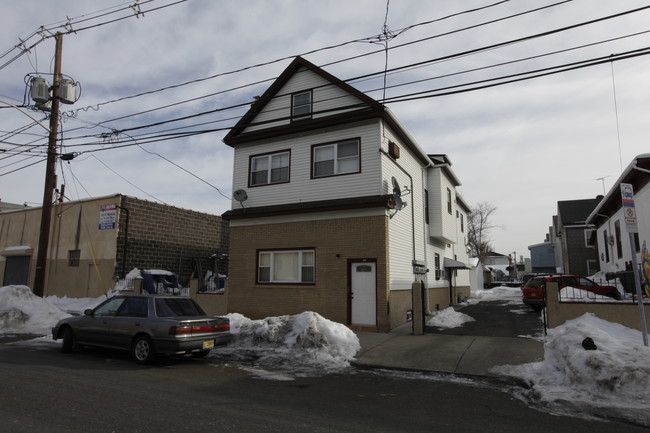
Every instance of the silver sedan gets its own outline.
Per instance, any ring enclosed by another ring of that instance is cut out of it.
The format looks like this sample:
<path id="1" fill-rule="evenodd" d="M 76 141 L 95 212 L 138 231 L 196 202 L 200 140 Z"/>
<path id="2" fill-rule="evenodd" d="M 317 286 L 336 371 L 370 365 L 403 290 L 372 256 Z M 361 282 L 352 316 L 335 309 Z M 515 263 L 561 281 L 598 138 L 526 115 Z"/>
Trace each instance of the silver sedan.
<path id="1" fill-rule="evenodd" d="M 187 297 L 152 295 L 119 295 L 108 299 L 95 308 L 86 310 L 83 315 L 60 320 L 52 330 L 53 340 L 62 339 L 62 351 L 67 353 L 84 346 L 95 346 L 129 351 L 137 363 L 144 364 L 152 362 L 158 354 L 191 354 L 196 357 L 205 357 L 214 346 L 227 344 L 231 339 L 229 318 L 208 316 L 194 300 Z"/>

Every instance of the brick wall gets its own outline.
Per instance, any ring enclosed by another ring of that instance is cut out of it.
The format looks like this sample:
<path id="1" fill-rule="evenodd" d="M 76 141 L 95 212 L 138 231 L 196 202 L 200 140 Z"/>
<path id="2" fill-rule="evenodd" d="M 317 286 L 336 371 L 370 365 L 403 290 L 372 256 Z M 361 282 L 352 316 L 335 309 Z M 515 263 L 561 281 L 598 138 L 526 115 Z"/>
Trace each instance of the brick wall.
<path id="1" fill-rule="evenodd" d="M 348 218 L 315 221 L 234 227 L 230 227 L 230 261 L 229 278 L 226 288 L 228 295 L 228 311 L 240 313 L 252 319 L 314 311 L 333 321 L 349 324 L 349 292 L 348 269 L 350 259 L 375 259 L 377 264 L 377 329 L 387 331 L 389 327 L 388 310 L 388 264 L 386 255 L 387 223 L 385 216 Z M 257 284 L 257 252 L 261 249 L 294 249 L 314 248 L 315 252 L 315 284 L 270 284 Z"/>
<path id="2" fill-rule="evenodd" d="M 173 207 L 126 196 L 122 196 L 122 207 L 129 210 L 128 233 L 128 241 L 124 268 L 127 273 L 134 268 L 155 269 L 164 269 L 177 273 L 181 283 L 187 284 L 192 273 L 192 258 L 200 258 L 204 260 L 204 266 L 212 267 L 207 259 L 214 254 L 220 255 L 228 252 L 228 224 L 219 216 Z M 124 239 L 126 231 L 126 212 L 120 210 L 115 273 L 121 275 L 124 256 Z M 228 264 L 219 260 L 220 272 L 225 273 Z"/>

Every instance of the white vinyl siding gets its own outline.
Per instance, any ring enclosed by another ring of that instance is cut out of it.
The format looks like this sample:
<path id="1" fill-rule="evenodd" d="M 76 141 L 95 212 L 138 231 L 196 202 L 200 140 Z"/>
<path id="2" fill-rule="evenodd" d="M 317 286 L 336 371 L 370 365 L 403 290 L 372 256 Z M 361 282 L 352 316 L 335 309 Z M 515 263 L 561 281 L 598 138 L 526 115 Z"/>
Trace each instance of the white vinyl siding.
<path id="1" fill-rule="evenodd" d="M 244 133 L 287 124 L 291 123 L 292 95 L 297 93 L 312 90 L 312 118 L 322 117 L 358 108 L 360 100 L 327 81 L 318 75 L 303 67 L 277 92 L 277 96 L 271 99 L 260 113 L 250 122 L 254 125 L 246 128 Z M 332 111 L 330 110 L 341 107 L 341 111 Z"/>
<path id="2" fill-rule="evenodd" d="M 371 121 L 333 130 L 319 131 L 319 134 L 284 137 L 280 140 L 248 145 L 238 145 L 235 150 L 234 163 L 233 190 L 246 189 L 248 197 L 246 207 L 266 206 L 377 195 L 383 194 L 380 161 L 380 155 L 378 148 L 381 130 L 377 123 Z M 359 172 L 344 176 L 334 176 L 311 179 L 312 146 L 322 143 L 334 143 L 348 140 L 353 137 L 359 140 L 361 168 Z M 272 184 L 258 188 L 248 188 L 249 158 L 264 153 L 269 154 L 282 151 L 291 151 L 290 182 L 286 183 Z M 233 200 L 233 209 L 240 208 L 239 203 Z"/>
<path id="3" fill-rule="evenodd" d="M 389 260 L 391 264 L 390 273 L 390 290 L 410 290 L 415 278 L 413 271 L 413 260 L 426 261 L 426 249 L 424 211 L 424 198 L 423 167 L 422 163 L 400 139 L 387 127 L 385 131 L 386 136 L 383 142 L 382 149 L 387 152 L 389 140 L 395 143 L 400 147 L 400 157 L 395 161 L 386 155 L 382 155 L 382 176 L 384 188 L 383 194 L 391 194 L 393 189 L 392 182 L 392 176 L 396 179 L 402 192 L 402 200 L 407 202 L 407 206 L 399 211 L 390 210 L 393 215 L 389 220 Z"/>

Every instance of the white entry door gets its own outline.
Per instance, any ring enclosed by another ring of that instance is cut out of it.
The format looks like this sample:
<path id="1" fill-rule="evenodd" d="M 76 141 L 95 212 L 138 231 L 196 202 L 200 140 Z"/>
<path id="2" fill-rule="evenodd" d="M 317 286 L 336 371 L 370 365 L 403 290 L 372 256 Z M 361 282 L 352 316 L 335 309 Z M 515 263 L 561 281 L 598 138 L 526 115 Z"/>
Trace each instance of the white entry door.
<path id="1" fill-rule="evenodd" d="M 362 262 L 353 262 L 351 265 L 351 322 L 355 325 L 376 325 L 376 263 Z"/>

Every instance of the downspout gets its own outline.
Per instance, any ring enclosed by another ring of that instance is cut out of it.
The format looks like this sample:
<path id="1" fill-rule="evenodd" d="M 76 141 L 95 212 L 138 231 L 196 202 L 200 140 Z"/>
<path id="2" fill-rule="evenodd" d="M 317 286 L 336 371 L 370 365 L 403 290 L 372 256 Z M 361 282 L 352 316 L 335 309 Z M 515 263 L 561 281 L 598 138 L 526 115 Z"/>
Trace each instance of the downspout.
<path id="1" fill-rule="evenodd" d="M 121 267 L 121 276 L 124 280 L 126 278 L 126 274 L 125 270 L 126 266 L 126 262 L 128 242 L 128 238 L 129 216 L 129 209 L 118 204 L 118 208 L 125 211 L 126 215 L 125 227 L 124 234 L 124 248 Z"/>
<path id="2" fill-rule="evenodd" d="M 411 174 L 406 170 L 387 152 L 384 149 L 380 148 L 380 153 L 388 157 L 388 159 L 394 163 L 404 174 L 408 176 L 410 184 L 410 190 L 413 195 L 413 179 Z M 412 246 L 412 260 L 416 261 L 416 245 L 415 222 L 415 218 L 414 214 L 415 210 L 415 203 L 411 208 Z M 431 312 L 429 308 L 429 300 L 426 274 L 424 274 L 424 297 L 423 301 L 425 313 L 427 315 L 431 315 Z M 427 256 L 426 252 L 427 248 L 427 243 L 425 239 L 424 246 L 424 255 L 425 263 L 427 263 Z M 427 175 L 425 169 L 432 166 L 431 161 L 425 166 L 423 168 L 423 175 Z M 427 235 L 426 222 L 423 222 L 423 229 L 425 236 Z"/>

